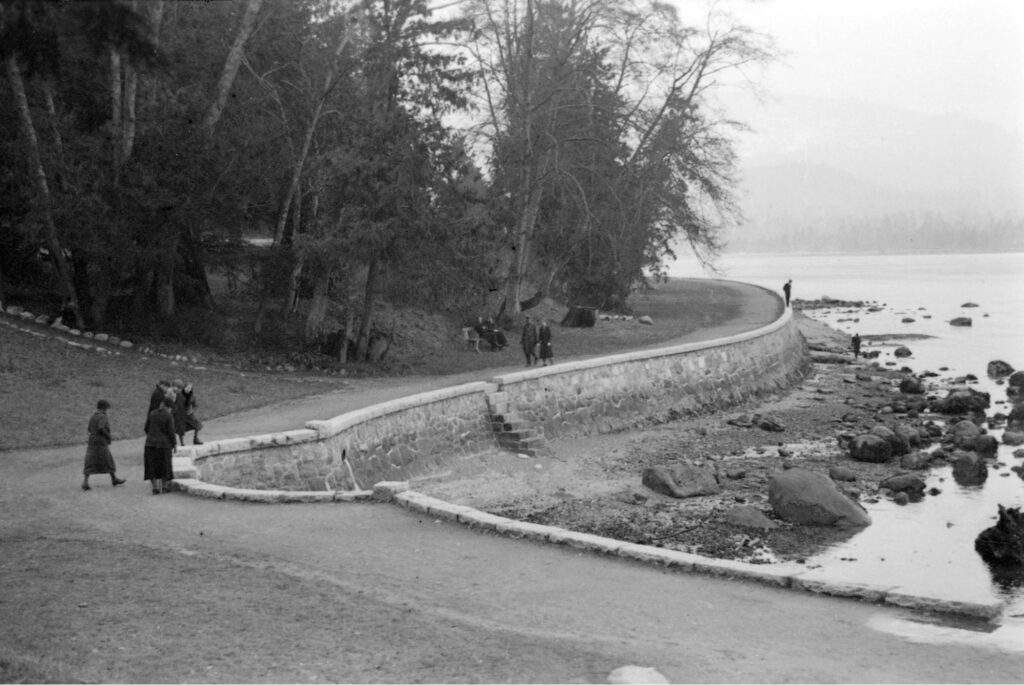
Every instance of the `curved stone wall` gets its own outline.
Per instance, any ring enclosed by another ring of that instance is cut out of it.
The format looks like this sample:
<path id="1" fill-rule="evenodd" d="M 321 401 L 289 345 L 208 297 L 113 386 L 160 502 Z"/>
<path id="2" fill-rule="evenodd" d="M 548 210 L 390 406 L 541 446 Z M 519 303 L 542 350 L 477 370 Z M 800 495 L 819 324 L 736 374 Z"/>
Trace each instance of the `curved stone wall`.
<path id="1" fill-rule="evenodd" d="M 370 489 L 378 481 L 399 481 L 436 471 L 448 461 L 500 448 L 496 431 L 510 420 L 538 431 L 548 438 L 628 428 L 662 412 L 686 414 L 709 412 L 735 405 L 752 396 L 792 386 L 810 370 L 810 356 L 788 308 L 779 319 L 768 326 L 729 338 L 562 363 L 494 377 L 490 382 L 469 383 L 386 402 L 323 421 L 311 421 L 301 430 L 214 442 L 178 451 L 180 457 L 191 457 L 193 476 L 204 483 L 250 490 L 319 491 L 325 493 Z"/>

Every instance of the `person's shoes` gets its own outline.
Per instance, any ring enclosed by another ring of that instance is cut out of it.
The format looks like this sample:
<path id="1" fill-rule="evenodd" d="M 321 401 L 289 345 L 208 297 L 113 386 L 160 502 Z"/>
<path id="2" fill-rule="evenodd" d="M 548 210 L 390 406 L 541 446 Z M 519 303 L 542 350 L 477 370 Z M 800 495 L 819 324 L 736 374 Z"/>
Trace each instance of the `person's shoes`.
<path id="1" fill-rule="evenodd" d="M 204 444 L 203 441 L 202 441 L 198 439 L 194 439 L 193 444 L 194 445 L 202 445 Z"/>
<path id="2" fill-rule="evenodd" d="M 161 494 L 159 489 L 155 488 L 152 489 L 152 493 L 153 495 L 157 495 Z"/>
<path id="3" fill-rule="evenodd" d="M 91 488 L 87 483 L 83 483 L 81 486 L 81 490 L 86 491 L 91 490 Z"/>
<path id="4" fill-rule="evenodd" d="M 116 486 L 124 484 L 126 481 L 125 479 L 121 479 L 114 477 L 112 477 L 112 486 L 116 487 Z"/>

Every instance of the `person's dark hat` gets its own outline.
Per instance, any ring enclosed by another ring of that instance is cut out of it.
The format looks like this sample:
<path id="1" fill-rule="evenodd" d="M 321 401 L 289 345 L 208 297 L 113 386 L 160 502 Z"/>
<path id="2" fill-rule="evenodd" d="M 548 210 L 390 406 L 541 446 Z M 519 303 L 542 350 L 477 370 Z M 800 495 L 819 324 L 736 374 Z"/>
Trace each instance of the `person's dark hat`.
<path id="1" fill-rule="evenodd" d="M 106 399 L 102 399 L 97 402 L 97 409 L 102 410 L 107 410 L 111 405 Z"/>

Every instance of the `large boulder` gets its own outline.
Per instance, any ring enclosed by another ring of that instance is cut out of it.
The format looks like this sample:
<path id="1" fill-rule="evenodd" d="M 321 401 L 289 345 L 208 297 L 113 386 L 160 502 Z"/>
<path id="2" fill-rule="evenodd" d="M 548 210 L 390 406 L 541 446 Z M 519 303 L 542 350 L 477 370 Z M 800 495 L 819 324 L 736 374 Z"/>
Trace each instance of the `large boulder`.
<path id="1" fill-rule="evenodd" d="M 998 440 L 992 435 L 986 434 L 974 438 L 971 445 L 970 449 L 977 453 L 982 457 L 991 458 L 997 455 L 999 444 Z"/>
<path id="2" fill-rule="evenodd" d="M 999 505 L 998 521 L 995 525 L 981 532 L 975 540 L 975 549 L 986 562 L 996 565 L 1003 565 L 1024 566 L 1024 515 L 1019 508 L 1009 508 Z"/>
<path id="3" fill-rule="evenodd" d="M 949 321 L 951 326 L 962 327 L 968 327 L 972 326 L 972 321 L 971 317 L 956 317 Z"/>
<path id="4" fill-rule="evenodd" d="M 994 378 L 999 378 L 1009 376 L 1015 372 L 1015 370 L 1011 365 L 1004 361 L 1000 360 L 993 360 L 988 363 L 987 368 L 987 376 Z"/>
<path id="5" fill-rule="evenodd" d="M 929 468 L 934 455 L 930 452 L 922 450 L 917 450 L 902 456 L 900 462 L 900 466 L 905 469 L 918 470 Z"/>
<path id="6" fill-rule="evenodd" d="M 988 474 L 988 466 L 983 457 L 976 453 L 960 450 L 955 450 L 950 458 L 953 468 L 953 476 L 955 481 L 962 486 L 970 486 L 981 485 L 986 481 Z"/>
<path id="7" fill-rule="evenodd" d="M 989 394 L 969 388 L 958 388 L 953 390 L 944 398 L 937 399 L 931 402 L 930 407 L 932 412 L 950 415 L 967 414 L 974 412 L 982 412 L 990 406 L 991 399 Z"/>
<path id="8" fill-rule="evenodd" d="M 1024 371 L 1016 371 L 1011 374 L 1007 380 L 1008 385 L 1013 388 L 1024 388 Z"/>
<path id="9" fill-rule="evenodd" d="M 858 461 L 876 463 L 883 463 L 888 461 L 893 457 L 892 447 L 888 440 L 875 434 L 865 433 L 853 437 L 848 443 L 848 447 L 851 458 Z"/>
<path id="10" fill-rule="evenodd" d="M 899 389 L 901 393 L 908 394 L 924 394 L 926 390 L 924 383 L 919 379 L 912 377 L 906 377 L 900 382 Z"/>
<path id="11" fill-rule="evenodd" d="M 714 472 L 709 469 L 686 464 L 668 466 L 658 466 L 645 469 L 642 476 L 643 484 L 656 492 L 678 498 L 683 498 L 720 493 L 720 486 Z"/>
<path id="12" fill-rule="evenodd" d="M 883 480 L 879 484 L 879 488 L 884 488 L 894 492 L 905 492 L 912 496 L 922 496 L 926 486 L 925 482 L 918 476 L 913 474 L 899 474 Z"/>
<path id="13" fill-rule="evenodd" d="M 899 456 L 907 453 L 910 449 L 910 445 L 908 439 L 887 426 L 881 425 L 875 425 L 869 432 L 882 438 L 889 442 L 893 456 Z"/>
<path id="14" fill-rule="evenodd" d="M 823 475 L 803 469 L 795 468 L 774 474 L 769 480 L 769 502 L 775 514 L 783 520 L 797 524 L 849 528 L 871 525 L 871 518 L 861 506 L 839 491 L 831 479 Z"/>
<path id="15" fill-rule="evenodd" d="M 1016 431 L 1004 431 L 1002 440 L 1004 445 L 1015 446 L 1024 445 L 1024 432 Z"/>
<path id="16" fill-rule="evenodd" d="M 947 436 L 954 440 L 961 438 L 973 438 L 984 434 L 984 429 L 972 421 L 964 419 L 954 423 L 947 429 Z"/>
<path id="17" fill-rule="evenodd" d="M 722 515 L 721 520 L 725 523 L 739 527 L 750 528 L 764 531 L 778 528 L 778 524 L 767 517 L 765 514 L 755 507 L 748 505 L 739 505 L 726 510 Z"/>
<path id="18" fill-rule="evenodd" d="M 894 351 L 894 356 L 901 358 L 909 357 L 913 354 L 911 350 L 905 346 L 898 346 Z"/>

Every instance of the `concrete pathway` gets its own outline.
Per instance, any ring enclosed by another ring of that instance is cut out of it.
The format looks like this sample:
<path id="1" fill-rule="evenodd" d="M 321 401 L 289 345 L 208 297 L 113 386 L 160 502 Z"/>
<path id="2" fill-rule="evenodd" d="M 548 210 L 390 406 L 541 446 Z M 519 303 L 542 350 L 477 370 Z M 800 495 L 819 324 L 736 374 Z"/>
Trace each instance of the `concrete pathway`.
<path id="1" fill-rule="evenodd" d="M 176 495 L 152 497 L 141 477 L 141 440 L 115 443 L 113 452 L 129 485 L 112 491 L 105 482 L 89 494 L 78 490 L 82 447 L 0 453 L 0 539 L 42 531 L 57 535 L 148 544 L 159 529 L 168 548 L 253 560 L 297 577 L 322 579 L 356 594 L 474 628 L 482 640 L 500 635 L 511 651 L 529 649 L 538 639 L 558 645 L 564 654 L 595 655 L 611 663 L 652 666 L 674 682 L 1019 682 L 1024 674 L 1024 654 L 979 631 L 923 622 L 920 616 L 899 609 L 811 595 L 727 579 L 667 572 L 624 560 L 480 533 L 393 506 L 365 504 L 265 506 L 204 500 Z M 212 439 L 283 430 L 387 399 L 481 378 L 473 377 L 395 379 L 210 421 L 203 435 Z M 688 337 L 680 342 L 715 338 L 759 327 L 771 297 L 761 289 L 748 287 L 750 306 L 735 323 Z M 519 680 L 549 682 L 564 673 L 561 663 L 532 663 Z M 387 642 L 387 634 L 351 638 L 366 650 Z M 488 681 L 486 665 L 481 664 L 479 681 Z"/>

